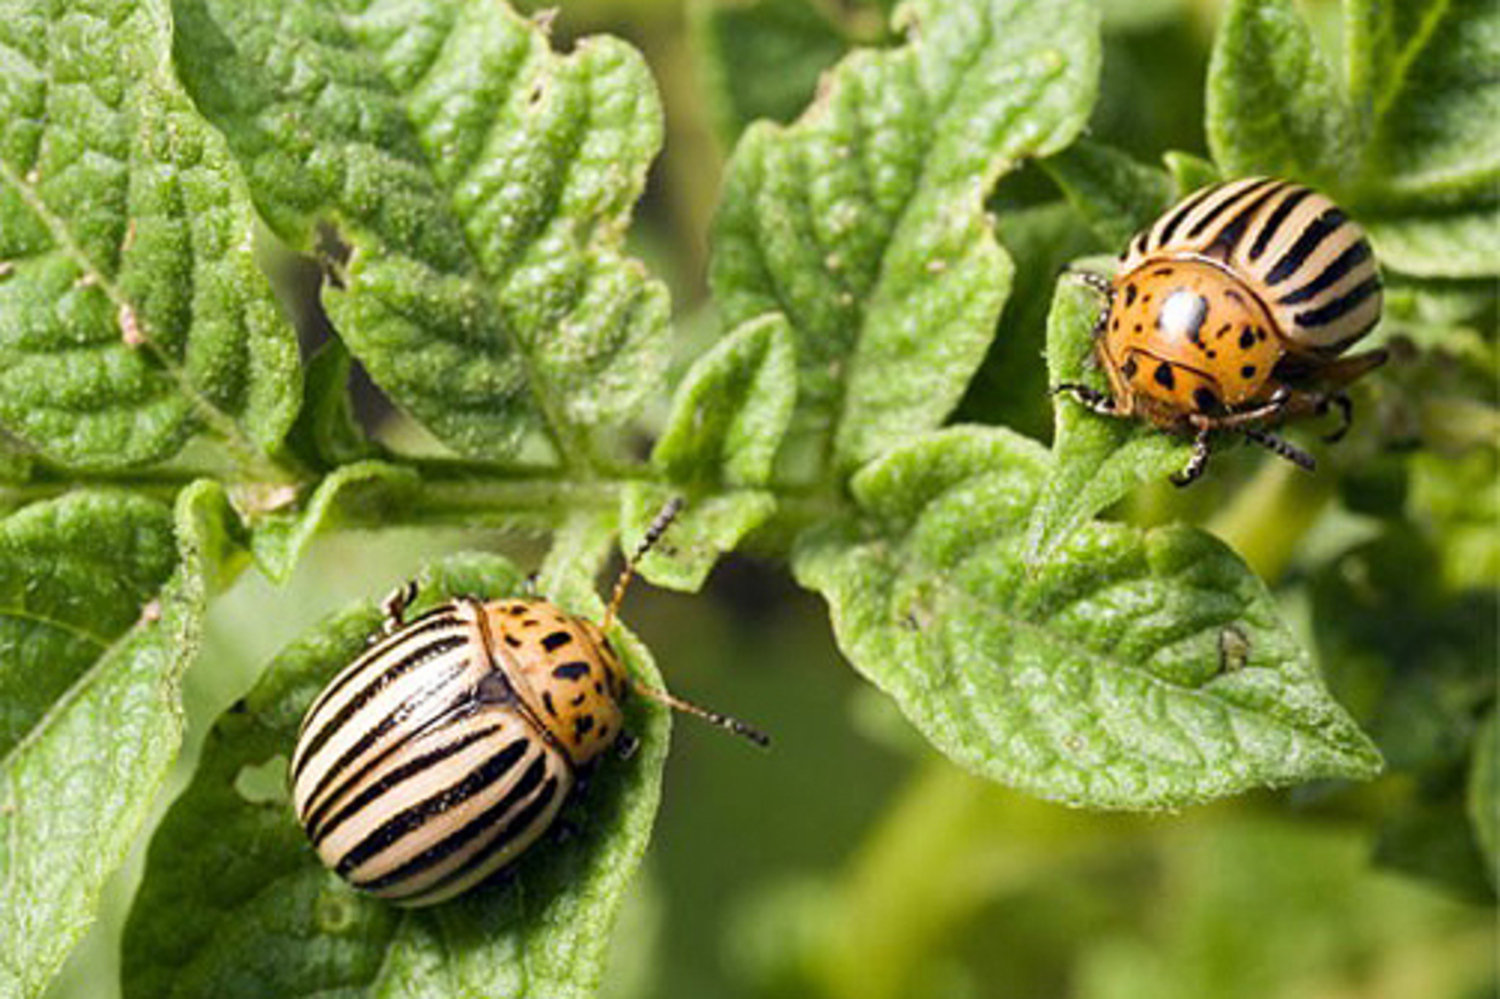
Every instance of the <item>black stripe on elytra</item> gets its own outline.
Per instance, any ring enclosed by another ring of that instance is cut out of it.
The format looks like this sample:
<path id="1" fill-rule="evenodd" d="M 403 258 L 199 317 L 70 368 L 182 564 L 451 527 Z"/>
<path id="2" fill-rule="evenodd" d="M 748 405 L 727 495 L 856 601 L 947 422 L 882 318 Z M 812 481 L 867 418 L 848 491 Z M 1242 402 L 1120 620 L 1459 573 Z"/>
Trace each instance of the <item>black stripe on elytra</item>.
<path id="1" fill-rule="evenodd" d="M 1298 271 L 1305 263 L 1307 259 L 1327 237 L 1345 224 L 1347 218 L 1340 209 L 1332 206 L 1307 225 L 1297 239 L 1266 276 L 1266 284 L 1273 285 L 1280 283 Z"/>
<path id="2" fill-rule="evenodd" d="M 405 729 L 389 739 L 384 747 L 363 761 L 351 772 L 344 773 L 356 762 L 356 752 L 365 752 L 382 736 L 377 734 L 369 744 L 351 748 L 322 776 L 303 802 L 304 812 L 301 817 L 304 826 L 309 828 L 327 812 L 349 788 L 355 786 L 407 746 L 430 731 L 433 726 L 442 723 L 470 705 L 469 692 L 463 692 L 442 709 L 415 724 L 407 725 Z M 409 717 L 408 712 L 392 724 L 397 724 Z"/>
<path id="3" fill-rule="evenodd" d="M 450 871 L 432 885 L 424 889 L 424 893 L 434 891 L 462 872 L 472 870 L 476 857 L 489 855 L 490 847 L 501 847 L 515 836 L 516 821 L 507 822 L 497 830 L 497 822 L 540 789 L 548 801 L 556 791 L 557 779 L 555 774 L 544 783 L 546 760 L 544 755 L 538 755 L 524 773 L 499 801 L 435 843 L 391 870 L 367 881 L 356 882 L 357 886 L 366 890 L 378 891 L 420 875 L 438 865 L 486 833 L 495 833 L 494 838 L 454 871 Z M 516 818 L 528 813 L 531 809 L 525 808 Z"/>
<path id="4" fill-rule="evenodd" d="M 416 696 L 405 699 L 356 739 L 339 758 L 332 762 L 306 797 L 306 804 L 311 805 L 327 793 L 331 787 L 345 776 L 345 771 L 400 724 L 411 720 L 411 716 L 437 695 L 437 691 L 459 678 L 468 665 L 460 659 L 446 676 Z M 474 690 L 461 690 L 458 695 L 419 723 L 398 735 L 392 743 L 369 759 L 355 772 L 347 775 L 348 780 L 358 780 L 397 750 L 437 721 L 474 702 Z"/>
<path id="5" fill-rule="evenodd" d="M 1297 187 L 1275 208 L 1253 243 L 1248 257 L 1252 261 L 1260 258 L 1295 207 L 1313 193 L 1309 188 Z"/>
<path id="6" fill-rule="evenodd" d="M 1228 221 L 1217 233 L 1205 249 L 1205 253 L 1220 249 L 1225 259 L 1234 252 L 1253 218 L 1262 210 L 1264 205 L 1277 193 L 1285 182 L 1268 179 L 1246 189 L 1239 197 L 1243 198 L 1247 197 L 1257 190 L 1265 188 L 1260 195 Z M 1192 236 L 1197 232 L 1196 227 Z"/>
<path id="7" fill-rule="evenodd" d="M 1155 246 L 1160 247 L 1166 245 L 1170 240 L 1176 229 L 1182 222 L 1188 214 L 1214 193 L 1221 190 L 1224 185 L 1218 184 L 1206 188 L 1189 197 L 1177 208 L 1163 226 Z"/>
<path id="8" fill-rule="evenodd" d="M 1312 328 L 1329 324 L 1347 314 L 1380 289 L 1381 283 L 1377 276 L 1373 276 L 1359 284 L 1339 298 L 1317 309 L 1295 314 L 1294 321 L 1299 327 Z"/>
<path id="9" fill-rule="evenodd" d="M 387 654 L 395 646 L 436 630 L 452 626 L 463 626 L 462 620 L 450 615 L 453 609 L 452 605 L 443 605 L 383 639 L 362 653 L 335 681 L 322 691 L 308 709 L 305 717 L 309 720 L 315 717 L 325 704 L 364 672 L 364 667 Z"/>
<path id="10" fill-rule="evenodd" d="M 1203 234 L 1214 221 L 1222 214 L 1240 203 L 1252 192 L 1260 189 L 1270 183 L 1275 183 L 1271 178 L 1263 178 L 1237 192 L 1233 196 L 1222 201 L 1211 209 L 1200 219 L 1195 223 L 1186 236 L 1190 239 L 1195 238 Z"/>
<path id="11" fill-rule="evenodd" d="M 1368 259 L 1371 253 L 1369 244 L 1365 239 L 1360 239 L 1348 248 L 1333 261 L 1312 281 L 1277 300 L 1280 305 L 1298 304 L 1308 301 L 1346 276 L 1356 267 Z"/>
<path id="12" fill-rule="evenodd" d="M 293 770 L 293 780 L 300 776 L 307 764 L 345 723 L 394 681 L 419 666 L 469 642 L 468 634 L 462 633 L 445 637 L 435 638 L 420 645 L 392 664 L 383 665 L 377 660 L 371 660 L 369 672 L 373 673 L 368 683 L 344 704 L 340 710 L 300 743 L 301 754 Z"/>
<path id="13" fill-rule="evenodd" d="M 316 812 L 308 816 L 306 823 L 307 834 L 315 847 L 337 828 L 366 807 L 404 782 L 422 773 L 434 764 L 457 754 L 478 741 L 490 736 L 504 728 L 501 723 L 467 732 L 462 736 L 410 760 L 395 768 L 367 787 L 331 816 L 324 815 L 338 795 L 331 796 Z"/>
<path id="14" fill-rule="evenodd" d="M 397 726 L 408 721 L 420 704 L 416 698 L 404 702 L 367 732 L 325 771 L 305 800 L 308 807 L 337 796 L 330 791 L 342 780 L 346 785 L 361 780 L 408 743 L 427 731 L 431 726 L 472 704 L 472 692 L 465 690 L 438 711 L 400 733 L 381 751 L 365 761 L 351 773 L 346 773 L 357 760 Z"/>
<path id="15" fill-rule="evenodd" d="M 337 873 L 343 876 L 442 814 L 463 804 L 505 777 L 536 743 L 523 735 L 466 773 L 464 777 L 425 799 L 404 809 L 375 829 L 340 858 L 336 867 Z M 451 834 L 396 869 L 369 882 L 356 882 L 357 886 L 372 889 L 399 880 L 400 872 L 420 861 L 425 868 L 429 854 L 453 840 L 455 834 Z M 540 781 L 546 757 L 539 754 L 526 773 L 504 797 L 502 803 L 517 796 L 517 790 L 529 780 L 534 784 Z M 459 833 L 472 828 L 477 819 L 460 828 Z M 479 819 L 491 814 L 487 809 Z"/>
<path id="16" fill-rule="evenodd" d="M 548 778 L 534 798 L 506 824 L 500 832 L 465 862 L 424 890 L 421 895 L 433 895 L 460 879 L 483 867 L 498 852 L 502 850 L 533 825 L 546 810 L 558 793 L 558 779 L 555 775 Z M 504 813 L 497 807 L 494 811 L 497 816 Z M 483 816 L 475 822 L 483 821 Z"/>

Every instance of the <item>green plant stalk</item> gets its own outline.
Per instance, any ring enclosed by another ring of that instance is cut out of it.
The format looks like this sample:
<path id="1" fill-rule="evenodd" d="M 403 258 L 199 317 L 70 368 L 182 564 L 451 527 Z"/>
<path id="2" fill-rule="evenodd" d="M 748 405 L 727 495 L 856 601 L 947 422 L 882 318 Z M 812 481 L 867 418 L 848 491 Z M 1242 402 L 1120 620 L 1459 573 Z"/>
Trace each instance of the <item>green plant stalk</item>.
<path id="1" fill-rule="evenodd" d="M 1288 567 L 1302 538 L 1317 520 L 1336 491 L 1337 478 L 1329 473 L 1311 475 L 1282 460 L 1264 462 L 1251 480 L 1235 494 L 1234 499 L 1204 526 L 1229 544 L 1262 579 L 1272 585 Z"/>
<path id="2" fill-rule="evenodd" d="M 921 993 L 916 983 L 924 967 L 940 954 L 945 942 L 963 936 L 956 930 L 997 897 L 1033 884 L 1057 868 L 1076 864 L 1079 854 L 1106 847 L 1116 851 L 1122 839 L 1139 835 L 1144 821 L 1135 817 L 1078 811 L 1018 794 L 967 773 L 941 759 L 923 763 L 860 851 L 843 881 L 830 924 L 830 940 L 813 958 L 822 993 L 837 999 L 892 999 Z"/>

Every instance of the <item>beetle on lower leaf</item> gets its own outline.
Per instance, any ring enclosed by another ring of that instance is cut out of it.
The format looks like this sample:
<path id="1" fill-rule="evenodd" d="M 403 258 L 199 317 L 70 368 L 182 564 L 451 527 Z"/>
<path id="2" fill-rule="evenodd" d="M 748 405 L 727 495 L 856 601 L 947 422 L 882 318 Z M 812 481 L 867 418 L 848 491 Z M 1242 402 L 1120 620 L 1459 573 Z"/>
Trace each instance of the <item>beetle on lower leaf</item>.
<path id="1" fill-rule="evenodd" d="M 767 737 L 741 722 L 633 681 L 607 636 L 638 562 L 664 532 L 682 506 L 674 500 L 656 518 L 617 581 L 602 624 L 572 615 L 545 600 L 454 598 L 408 621 L 404 614 L 416 596 L 415 582 L 400 588 L 385 601 L 386 624 L 371 646 L 323 689 L 304 716 L 291 764 L 293 802 L 299 820 L 323 862 L 355 887 L 404 905 L 430 905 L 463 893 L 514 861 L 553 825 L 565 801 L 600 755 L 612 746 L 628 754 L 622 703 L 631 691 L 699 716 L 765 746 Z"/>
<path id="2" fill-rule="evenodd" d="M 1314 458 L 1268 429 L 1295 419 L 1338 408 L 1342 424 L 1327 440 L 1338 440 L 1351 424 L 1352 406 L 1344 388 L 1386 360 L 1385 350 L 1340 356 L 1373 328 L 1381 314 L 1381 278 L 1364 232 L 1327 198 L 1303 186 L 1271 178 L 1249 178 L 1206 187 L 1181 201 L 1131 241 L 1112 280 L 1088 273 L 1082 277 L 1108 299 L 1095 327 L 1094 356 L 1106 374 L 1108 392 L 1075 382 L 1054 387 L 1103 416 L 1141 419 L 1165 431 L 1193 436 L 1193 457 L 1173 481 L 1184 486 L 1202 475 L 1208 459 L 1211 434 L 1232 430 L 1311 471 Z"/>

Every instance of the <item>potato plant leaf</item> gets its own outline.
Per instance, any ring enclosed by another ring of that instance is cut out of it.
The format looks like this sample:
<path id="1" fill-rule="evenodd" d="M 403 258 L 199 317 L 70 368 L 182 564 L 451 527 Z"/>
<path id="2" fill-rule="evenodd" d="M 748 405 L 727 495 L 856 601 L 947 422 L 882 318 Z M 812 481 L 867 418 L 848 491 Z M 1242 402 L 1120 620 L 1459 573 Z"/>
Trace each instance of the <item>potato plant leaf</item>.
<path id="1" fill-rule="evenodd" d="M 1151 224 L 1173 201 L 1173 184 L 1164 170 L 1139 163 L 1124 153 L 1102 144 L 1081 140 L 1060 153 L 1041 162 L 1042 167 L 1106 246 L 1120 252 L 1137 232 Z"/>
<path id="2" fill-rule="evenodd" d="M 381 618 L 375 602 L 365 602 L 325 621 L 279 654 L 253 690 L 214 725 L 194 780 L 165 817 L 150 847 L 146 873 L 125 931 L 122 976 L 126 998 L 310 996 L 402 996 L 502 995 L 514 999 L 582 999 L 598 989 L 605 952 L 626 884 L 641 858 L 657 806 L 668 723 L 663 710 L 637 701 L 628 709 L 632 730 L 642 738 L 641 750 L 628 761 L 605 760 L 582 798 L 563 813 L 579 828 L 570 839 L 544 839 L 521 859 L 511 875 L 438 907 L 409 911 L 358 895 L 321 866 L 294 819 L 281 775 L 292 750 L 303 710 L 331 675 L 360 652 Z M 519 592 L 521 573 L 497 556 L 471 555 L 448 558 L 422 574 L 422 607 L 449 595 L 497 596 Z M 650 683 L 660 682 L 643 647 L 630 639 L 622 643 L 632 668 Z"/>
<path id="3" fill-rule="evenodd" d="M 656 383 L 663 359 L 668 293 L 620 248 L 629 215 L 661 140 L 661 114 L 654 85 L 638 52 L 610 37 L 584 39 L 568 55 L 554 55 L 544 29 L 493 0 L 393 0 L 337 5 L 308 0 L 174 0 L 176 66 L 199 108 L 222 130 L 245 169 L 257 204 L 282 238 L 310 247 L 319 221 L 332 225 L 350 256 L 324 301 L 341 335 L 380 386 L 449 446 L 471 455 L 495 459 L 533 431 L 550 440 L 560 461 L 585 465 L 593 455 L 595 432 L 624 424 Z"/>
<path id="4" fill-rule="evenodd" d="M 713 238 L 711 282 L 726 322 L 734 325 L 776 310 L 787 316 L 796 344 L 800 388 L 791 436 L 810 445 L 822 464 L 847 472 L 893 444 L 938 426 L 956 404 L 985 353 L 1011 282 L 1012 263 L 996 241 L 984 202 L 997 178 L 1026 156 L 1046 155 L 1067 145 L 1084 123 L 1097 83 L 1099 52 L 1096 9 L 1081 0 L 993 0 L 965 5 L 920 0 L 901 8 L 908 43 L 896 49 L 857 51 L 831 70 L 814 105 L 790 127 L 759 123 L 745 132 L 732 157 Z"/>
<path id="5" fill-rule="evenodd" d="M 1232 0 L 1214 48 L 1208 91 L 1208 136 L 1216 160 L 1229 174 L 1271 173 L 1313 183 L 1335 198 L 1365 225 L 1383 262 L 1403 272 L 1430 277 L 1475 278 L 1500 274 L 1500 228 L 1493 223 L 1500 208 L 1500 133 L 1492 126 L 1500 99 L 1500 79 L 1490 70 L 1500 49 L 1500 8 L 1484 0 L 1429 3 L 1424 0 L 1345 0 L 1344 73 L 1336 74 L 1292 0 Z"/>
<path id="6" fill-rule="evenodd" d="M 736 139 L 750 123 L 763 118 L 784 123 L 796 117 L 812 97 L 820 75 L 846 53 L 849 44 L 837 24 L 831 22 L 822 8 L 797 0 L 756 0 L 752 3 L 697 0 L 688 6 L 689 25 L 718 132 L 728 143 Z"/>
<path id="7" fill-rule="evenodd" d="M 21 0 L 7 4 L 0 25 L 5 83 L 0 90 L 0 335 L 0 424 L 54 461 L 85 468 L 118 468 L 171 457 L 195 431 L 207 430 L 248 460 L 276 446 L 292 422 L 298 402 L 297 344 L 251 254 L 254 210 L 222 138 L 199 117 L 170 69 L 171 19 L 156 0 L 110 0 L 82 7 Z"/>
<path id="8" fill-rule="evenodd" d="M 767 490 L 776 453 L 792 413 L 796 389 L 796 371 L 791 334 L 784 316 L 774 313 L 741 325 L 695 363 L 677 390 L 669 419 L 652 453 L 652 463 L 672 486 L 638 482 L 625 492 L 621 513 L 622 541 L 629 551 L 637 545 L 654 515 L 674 495 L 687 501 L 667 539 L 641 563 L 642 574 L 658 585 L 692 591 L 699 588 L 721 552 L 732 551 L 741 538 L 775 513 L 774 493 Z"/>
<path id="9" fill-rule="evenodd" d="M 232 558 L 227 547 L 227 504 L 220 486 L 204 481 L 187 488 L 178 500 L 174 543 L 173 512 L 160 503 L 115 492 L 82 492 L 27 507 L 0 522 L 0 647 L 0 720 L 0 941 L 0 996 L 37 997 L 90 922 L 106 881 L 126 856 L 177 753 L 183 729 L 177 689 L 182 671 L 196 653 L 208 591 Z"/>
<path id="10" fill-rule="evenodd" d="M 1092 522 L 1073 532 L 1041 563 L 1028 563 L 1025 522 L 1052 464 L 1045 449 L 1003 429 L 957 427 L 913 441 L 862 469 L 851 482 L 860 517 L 826 521 L 800 538 L 794 564 L 798 579 L 827 598 L 840 647 L 861 672 L 889 694 L 935 746 L 969 770 L 1043 797 L 1096 808 L 1169 808 L 1262 786 L 1277 786 L 1323 777 L 1370 777 L 1380 770 L 1380 755 L 1321 684 L 1317 671 L 1283 624 L 1265 587 L 1227 547 L 1201 531 L 1182 526 L 1147 530 Z"/>
<path id="11" fill-rule="evenodd" d="M 420 475 L 411 468 L 368 459 L 341 466 L 322 480 L 303 504 L 292 509 L 253 513 L 248 517 L 251 529 L 251 551 L 259 568 L 273 581 L 284 582 L 295 568 L 306 549 L 318 532 L 337 526 L 342 515 L 362 524 L 379 523 L 382 511 L 397 512 L 405 505 L 420 486 Z"/>
<path id="12" fill-rule="evenodd" d="M 1189 458 L 1185 442 L 1133 420 L 1119 420 L 1094 414 L 1064 393 L 1054 398 L 1055 424 L 1052 467 L 1028 516 L 1026 558 L 1031 563 L 1046 562 L 1069 535 L 1147 479 L 1163 479 L 1180 470 Z M 1066 275 L 1058 283 L 1048 323 L 1047 360 L 1052 385 L 1084 383 L 1106 391 L 1102 373 L 1093 359 L 1093 327 L 1105 303 L 1097 291 Z M 1084 260 L 1075 266 L 1099 272 L 1104 260 Z"/>

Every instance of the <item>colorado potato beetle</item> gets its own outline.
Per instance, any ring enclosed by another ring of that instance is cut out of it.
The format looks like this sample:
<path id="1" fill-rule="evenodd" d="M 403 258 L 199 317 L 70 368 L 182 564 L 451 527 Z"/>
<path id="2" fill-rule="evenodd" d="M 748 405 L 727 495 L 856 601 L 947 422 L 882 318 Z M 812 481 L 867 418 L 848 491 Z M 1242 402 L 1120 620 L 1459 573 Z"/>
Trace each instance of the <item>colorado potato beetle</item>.
<path id="1" fill-rule="evenodd" d="M 335 676 L 306 711 L 290 766 L 295 813 L 322 861 L 355 887 L 406 906 L 429 905 L 458 895 L 512 862 L 552 826 L 569 795 L 606 748 L 630 745 L 621 705 L 631 690 L 719 725 L 766 746 L 768 739 L 750 726 L 633 681 L 607 637 L 639 560 L 656 543 L 681 507 L 674 500 L 657 517 L 617 580 L 602 624 L 571 615 L 545 600 L 454 598 L 408 621 L 405 612 L 417 595 L 411 582 L 385 600 L 385 626 L 365 652 Z"/>
<path id="2" fill-rule="evenodd" d="M 1341 358 L 1381 317 L 1382 285 L 1376 261 L 1364 232 L 1327 198 L 1306 187 L 1273 178 L 1247 178 L 1206 187 L 1180 201 L 1128 244 L 1114 279 L 1084 275 L 1108 299 L 1096 325 L 1094 356 L 1106 374 L 1108 393 L 1075 382 L 1056 386 L 1100 415 L 1142 419 L 1163 430 L 1194 436 L 1192 459 L 1173 480 L 1182 486 L 1201 476 L 1209 456 L 1209 436 L 1216 431 L 1234 431 L 1311 471 L 1314 458 L 1267 430 L 1289 420 L 1338 408 L 1343 422 L 1327 440 L 1338 440 L 1351 424 L 1353 406 L 1343 389 L 1387 358 L 1384 349 Z"/>

